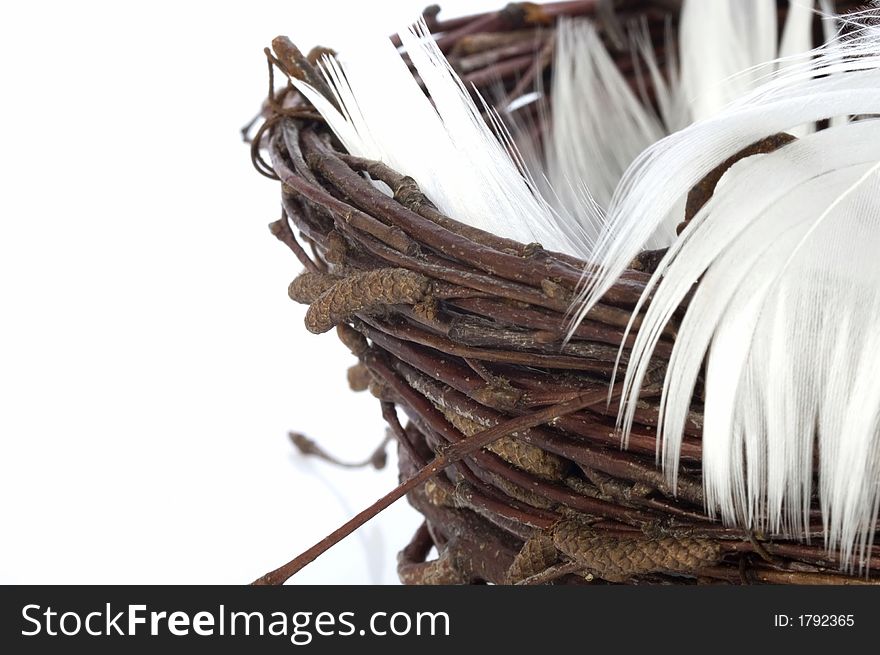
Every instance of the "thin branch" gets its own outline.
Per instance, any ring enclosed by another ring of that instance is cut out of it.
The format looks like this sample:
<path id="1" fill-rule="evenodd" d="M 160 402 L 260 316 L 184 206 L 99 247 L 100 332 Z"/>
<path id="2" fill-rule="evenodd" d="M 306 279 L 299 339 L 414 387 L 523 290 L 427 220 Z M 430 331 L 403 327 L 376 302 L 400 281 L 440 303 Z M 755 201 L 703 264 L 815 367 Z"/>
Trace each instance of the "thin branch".
<path id="1" fill-rule="evenodd" d="M 506 422 L 478 433 L 450 446 L 414 475 L 308 549 L 284 565 L 261 576 L 252 584 L 259 585 L 275 585 L 282 584 L 308 564 L 412 490 L 419 487 L 439 472 L 505 435 L 529 429 L 574 412 L 601 401 L 606 397 L 606 391 L 583 394 L 567 402 L 558 404 Z"/>

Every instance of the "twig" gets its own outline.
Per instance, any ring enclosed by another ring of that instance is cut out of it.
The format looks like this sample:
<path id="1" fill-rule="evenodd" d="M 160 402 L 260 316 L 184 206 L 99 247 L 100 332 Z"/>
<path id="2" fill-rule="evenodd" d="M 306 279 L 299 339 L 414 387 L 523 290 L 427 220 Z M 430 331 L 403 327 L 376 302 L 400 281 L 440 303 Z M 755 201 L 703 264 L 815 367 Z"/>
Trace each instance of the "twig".
<path id="1" fill-rule="evenodd" d="M 378 470 L 384 468 L 387 462 L 386 446 L 391 439 L 390 435 L 386 436 L 372 454 L 360 462 L 348 462 L 342 461 L 326 452 L 313 440 L 300 433 L 289 432 L 288 436 L 293 444 L 301 454 L 318 458 L 342 468 L 349 468 L 353 469 L 371 466 Z"/>
<path id="2" fill-rule="evenodd" d="M 502 424 L 483 431 L 452 445 L 421 470 L 324 538 L 286 564 L 261 576 L 252 584 L 259 585 L 274 585 L 281 584 L 344 538 L 412 490 L 420 486 L 440 471 L 507 434 L 525 430 L 579 410 L 604 399 L 604 391 L 600 394 L 594 392 L 582 395 L 570 401 L 534 412 L 526 416 L 514 418 Z"/>

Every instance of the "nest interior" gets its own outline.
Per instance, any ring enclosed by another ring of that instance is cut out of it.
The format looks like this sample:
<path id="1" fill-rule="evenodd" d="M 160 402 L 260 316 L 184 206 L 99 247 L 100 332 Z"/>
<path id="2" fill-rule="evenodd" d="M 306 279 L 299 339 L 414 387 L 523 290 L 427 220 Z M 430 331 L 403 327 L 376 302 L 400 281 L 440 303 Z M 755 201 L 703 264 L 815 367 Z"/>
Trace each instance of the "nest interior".
<path id="1" fill-rule="evenodd" d="M 856 584 L 880 581 L 880 553 L 875 545 L 866 574 L 848 574 L 822 544 L 821 516 L 814 506 L 812 542 L 750 532 L 720 524 L 705 513 L 700 469 L 702 417 L 699 391 L 695 396 L 681 451 L 682 466 L 675 490 L 655 464 L 658 404 L 665 363 L 675 339 L 674 320 L 660 341 L 627 448 L 621 449 L 613 401 L 608 409 L 609 386 L 625 327 L 659 254 L 644 252 L 565 342 L 567 311 L 585 274 L 585 263 L 534 244 L 516 243 L 465 225 L 439 212 L 413 180 L 382 164 L 347 155 L 314 109 L 291 87 L 271 91 L 250 146 L 256 169 L 281 183 L 283 216 L 270 226 L 276 237 L 290 248 L 306 270 L 289 285 L 290 298 L 309 305 L 305 327 L 317 334 L 333 329 L 358 360 L 348 372 L 352 389 L 373 392 L 398 443 L 401 480 L 421 474 L 406 496 L 426 520 L 399 556 L 399 576 L 404 583 L 617 583 L 642 584 L 749 583 Z M 501 82 L 508 98 L 516 98 L 541 79 L 549 89 L 553 25 L 560 16 L 589 16 L 596 21 L 622 72 L 636 85 L 629 51 L 618 46 L 621 27 L 630 18 L 646 19 L 660 65 L 665 65 L 664 38 L 668 25 L 675 29 L 678 1 L 605 2 L 582 0 L 544 5 L 517 2 L 495 12 L 443 21 L 433 6 L 423 16 L 463 82 L 481 89 Z M 275 39 L 268 68 L 321 85 L 314 66 L 322 48 L 303 56 L 287 39 Z M 688 210 L 712 189 L 695 188 Z M 394 195 L 383 193 L 368 178 L 384 182 Z"/>

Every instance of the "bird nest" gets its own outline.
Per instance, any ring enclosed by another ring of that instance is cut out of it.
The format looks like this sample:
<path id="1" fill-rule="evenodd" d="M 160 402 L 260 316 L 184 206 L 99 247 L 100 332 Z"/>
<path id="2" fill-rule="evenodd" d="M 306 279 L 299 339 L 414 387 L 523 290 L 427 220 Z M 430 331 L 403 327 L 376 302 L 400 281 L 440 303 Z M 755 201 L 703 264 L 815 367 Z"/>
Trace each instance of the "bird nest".
<path id="1" fill-rule="evenodd" d="M 871 582 L 880 576 L 876 546 L 865 575 L 848 575 L 818 538 L 810 541 L 728 527 L 706 515 L 701 477 L 702 404 L 698 385 L 685 430 L 676 488 L 656 466 L 656 429 L 663 372 L 675 338 L 675 320 L 660 339 L 625 450 L 615 427 L 617 386 L 610 386 L 622 340 L 626 325 L 658 259 L 657 252 L 644 252 L 567 338 L 569 305 L 592 273 L 583 261 L 530 244 L 517 243 L 463 224 L 437 210 L 413 180 L 381 163 L 347 155 L 312 106 L 290 86 L 270 92 L 251 142 L 253 161 L 260 172 L 281 182 L 283 214 L 270 228 L 306 269 L 288 287 L 291 299 L 309 305 L 305 327 L 314 334 L 333 330 L 358 361 L 348 372 L 352 389 L 375 395 L 398 446 L 401 486 L 309 552 L 260 580 L 280 583 L 335 541 L 404 494 L 425 521 L 399 556 L 398 574 L 404 583 L 620 583 L 645 584 L 744 583 L 843 584 Z M 636 85 L 633 63 L 621 40 L 620 26 L 631 17 L 646 21 L 659 64 L 666 63 L 666 30 L 676 22 L 677 2 L 582 2 L 546 4 L 514 3 L 497 12 L 443 21 L 431 7 L 423 15 L 438 44 L 466 84 L 516 97 L 549 78 L 554 24 L 561 15 L 593 16 L 622 73 Z M 270 70 L 322 87 L 314 66 L 323 48 L 304 55 L 285 38 L 277 38 L 268 54 Z M 688 213 L 705 201 L 720 174 L 693 189 Z M 822 534 L 820 514 L 814 506 L 814 535 Z"/>

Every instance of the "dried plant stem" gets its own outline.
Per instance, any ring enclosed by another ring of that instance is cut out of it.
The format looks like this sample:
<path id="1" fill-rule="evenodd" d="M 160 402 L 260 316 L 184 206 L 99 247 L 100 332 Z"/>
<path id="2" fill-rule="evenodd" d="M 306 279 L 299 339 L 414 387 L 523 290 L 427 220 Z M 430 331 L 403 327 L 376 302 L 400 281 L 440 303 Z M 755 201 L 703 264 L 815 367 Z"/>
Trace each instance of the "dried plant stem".
<path id="1" fill-rule="evenodd" d="M 412 490 L 419 487 L 439 472 L 505 435 L 528 429 L 577 411 L 605 399 L 605 391 L 582 394 L 572 400 L 537 411 L 525 416 L 512 419 L 504 423 L 476 434 L 450 446 L 414 475 L 291 561 L 257 579 L 253 585 L 276 585 L 281 584 L 344 538 Z"/>
<path id="2" fill-rule="evenodd" d="M 386 447 L 391 437 L 384 438 L 371 455 L 363 460 L 356 462 L 349 462 L 343 461 L 328 453 L 313 440 L 300 433 L 290 432 L 288 436 L 300 454 L 315 457 L 341 468 L 363 468 L 369 466 L 379 469 L 384 468 L 386 461 Z"/>

